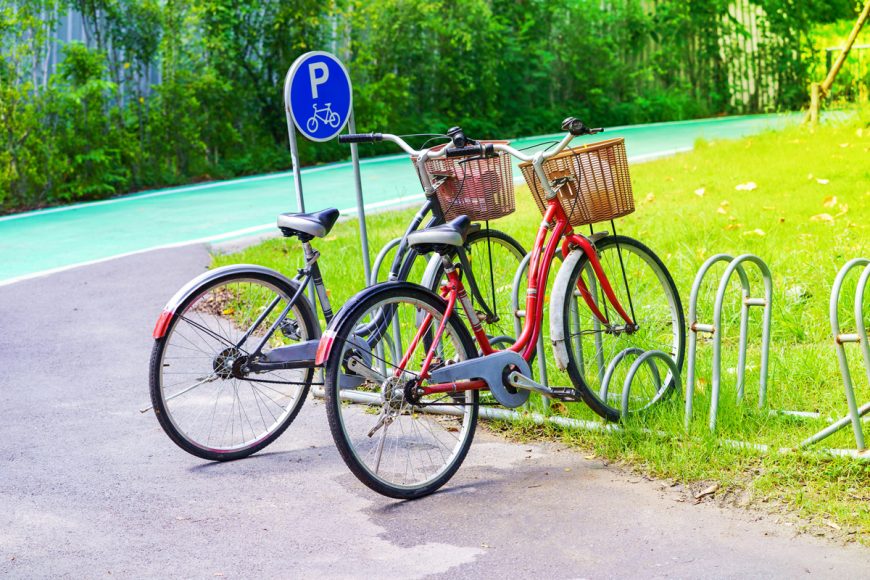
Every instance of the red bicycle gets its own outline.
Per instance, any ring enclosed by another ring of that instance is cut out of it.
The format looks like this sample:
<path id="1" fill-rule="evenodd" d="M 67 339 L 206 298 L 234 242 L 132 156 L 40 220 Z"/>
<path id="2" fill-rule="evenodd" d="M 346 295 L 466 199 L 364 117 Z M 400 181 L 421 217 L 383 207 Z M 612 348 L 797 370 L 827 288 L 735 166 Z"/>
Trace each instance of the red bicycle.
<path id="1" fill-rule="evenodd" d="M 472 442 L 480 404 L 496 404 L 513 409 L 526 403 L 531 392 L 568 402 L 582 401 L 607 420 L 616 421 L 624 414 L 645 410 L 672 391 L 677 380 L 669 369 L 663 377 L 654 364 L 624 392 L 625 358 L 654 350 L 668 354 L 679 370 L 683 364 L 685 325 L 681 303 L 673 279 L 660 259 L 640 241 L 616 234 L 613 220 L 635 210 L 622 138 L 566 150 L 574 136 L 599 133 L 571 117 L 561 127 L 568 133 L 553 151 L 527 155 L 503 143 L 475 143 L 427 153 L 431 158 L 459 157 L 496 160 L 504 154 L 516 157 L 543 214 L 528 264 L 525 310 L 513 314 L 525 318 L 521 333 L 513 344 L 501 350 L 495 349 L 463 284 L 462 266 L 454 257 L 469 231 L 470 221 L 463 216 L 443 225 L 412 233 L 407 240 L 418 252 L 439 254 L 447 277 L 439 295 L 408 282 L 388 282 L 370 287 L 349 301 L 328 327 L 318 348 L 317 362 L 323 366 L 329 424 L 338 449 L 352 472 L 369 487 L 392 498 L 409 499 L 431 494 L 450 479 L 464 459 Z M 533 380 L 530 366 L 547 308 L 546 293 L 551 268 L 559 253 L 564 258 L 554 281 L 549 305 L 550 335 L 556 366 L 569 375 L 571 387 L 553 388 Z M 355 334 L 377 320 L 389 320 L 368 343 Z M 575 226 L 610 221 L 612 230 L 582 235 Z M 504 292 L 511 292 L 511 281 L 504 281 Z"/>

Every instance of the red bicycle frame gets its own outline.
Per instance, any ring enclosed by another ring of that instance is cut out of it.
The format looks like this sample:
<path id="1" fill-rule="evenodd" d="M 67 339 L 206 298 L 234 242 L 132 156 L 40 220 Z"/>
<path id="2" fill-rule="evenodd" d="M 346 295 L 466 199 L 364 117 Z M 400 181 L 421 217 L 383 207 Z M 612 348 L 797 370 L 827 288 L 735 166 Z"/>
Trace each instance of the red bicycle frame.
<path id="1" fill-rule="evenodd" d="M 554 197 L 549 202 L 535 240 L 529 265 L 526 299 L 526 318 L 520 335 L 509 349 L 520 354 L 526 361 L 530 361 L 535 350 L 543 319 L 544 297 L 551 266 L 561 241 L 562 252 L 565 257 L 572 248 L 579 248 L 586 255 L 604 294 L 621 318 L 629 325 L 635 324 L 616 297 L 612 287 L 603 270 L 591 241 L 587 238 L 574 232 L 558 199 Z M 495 352 L 478 319 L 455 267 L 446 268 L 447 282 L 442 288 L 442 296 L 447 302 L 447 306 L 419 375 L 422 380 L 429 377 L 429 370 L 435 351 L 458 301 L 465 312 L 484 357 Z M 434 384 L 420 387 L 421 395 L 484 389 L 488 386 L 482 380 L 471 380 L 457 383 Z M 424 319 L 395 372 L 396 376 L 400 376 L 409 361 L 412 353 L 431 327 L 433 318 L 430 313 Z M 577 283 L 578 291 L 593 314 L 603 325 L 609 326 L 610 322 L 598 307 L 582 278 Z"/>

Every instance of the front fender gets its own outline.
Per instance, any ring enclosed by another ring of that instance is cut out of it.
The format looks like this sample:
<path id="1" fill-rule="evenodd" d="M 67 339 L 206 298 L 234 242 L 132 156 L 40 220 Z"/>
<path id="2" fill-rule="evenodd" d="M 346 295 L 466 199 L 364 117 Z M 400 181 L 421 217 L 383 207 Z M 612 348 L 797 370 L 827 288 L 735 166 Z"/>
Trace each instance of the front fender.
<path id="1" fill-rule="evenodd" d="M 278 271 L 258 265 L 248 264 L 236 264 L 218 268 L 204 272 L 187 283 L 172 296 L 163 308 L 152 333 L 154 339 L 162 338 L 165 334 L 180 305 L 196 293 L 198 289 L 216 279 L 230 275 L 234 276 L 246 273 L 251 273 L 273 277 L 290 288 L 294 288 L 297 284 Z"/>
<path id="2" fill-rule="evenodd" d="M 559 369 L 563 371 L 567 368 L 569 360 L 567 347 L 564 334 L 565 325 L 563 320 L 565 309 L 565 298 L 569 296 L 568 287 L 570 283 L 571 275 L 580 259 L 586 254 L 580 249 L 573 249 L 563 262 L 558 272 L 552 287 L 550 310 L 550 338 L 552 343 L 555 360 Z"/>

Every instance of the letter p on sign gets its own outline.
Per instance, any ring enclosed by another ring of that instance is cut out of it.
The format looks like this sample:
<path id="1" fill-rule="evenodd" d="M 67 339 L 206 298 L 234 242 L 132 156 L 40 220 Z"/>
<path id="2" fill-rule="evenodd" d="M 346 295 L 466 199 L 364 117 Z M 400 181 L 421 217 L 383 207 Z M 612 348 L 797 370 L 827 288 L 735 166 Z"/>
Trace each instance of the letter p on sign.
<path id="1" fill-rule="evenodd" d="M 329 77 L 329 73 L 328 66 L 322 62 L 316 62 L 308 65 L 312 99 L 318 99 L 318 86 L 325 83 Z"/>

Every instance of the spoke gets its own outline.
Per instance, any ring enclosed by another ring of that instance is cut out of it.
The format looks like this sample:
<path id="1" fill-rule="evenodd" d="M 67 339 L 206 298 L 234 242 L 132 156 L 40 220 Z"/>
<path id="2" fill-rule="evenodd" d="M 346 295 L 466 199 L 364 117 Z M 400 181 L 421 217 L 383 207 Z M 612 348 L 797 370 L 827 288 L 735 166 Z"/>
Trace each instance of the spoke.
<path id="1" fill-rule="evenodd" d="M 191 320 L 183 315 L 179 315 L 179 318 L 187 323 L 194 328 L 200 330 L 213 338 L 229 347 L 237 348 L 232 342 L 231 342 L 222 337 L 210 329 Z M 246 354 L 248 353 L 243 349 L 239 348 L 240 351 Z"/>
<path id="2" fill-rule="evenodd" d="M 164 397 L 164 401 L 169 401 L 190 391 L 206 383 L 212 382 L 218 378 L 216 374 L 213 374 L 207 377 L 206 377 L 183 390 L 168 397 Z"/>

